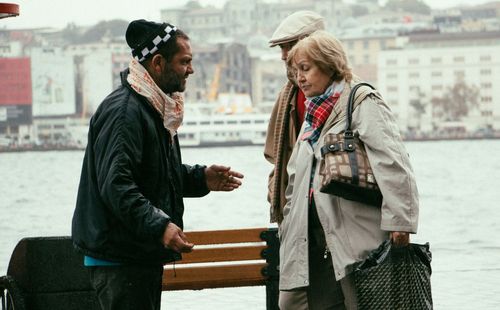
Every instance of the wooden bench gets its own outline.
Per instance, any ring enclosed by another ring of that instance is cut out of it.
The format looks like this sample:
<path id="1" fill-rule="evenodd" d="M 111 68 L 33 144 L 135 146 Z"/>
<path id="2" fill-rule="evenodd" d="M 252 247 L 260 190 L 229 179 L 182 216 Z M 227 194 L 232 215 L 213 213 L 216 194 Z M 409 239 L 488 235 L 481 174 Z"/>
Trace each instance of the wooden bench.
<path id="1" fill-rule="evenodd" d="M 163 290 L 198 290 L 208 288 L 215 288 L 266 285 L 266 309 L 271 310 L 278 309 L 279 243 L 276 228 L 257 228 L 250 229 L 186 232 L 188 239 L 196 245 L 192 253 L 183 254 L 183 260 L 175 263 L 166 265 L 163 278 Z M 86 310 L 99 309 L 94 291 L 90 285 L 88 269 L 83 266 L 83 258 L 81 254 L 74 252 L 70 237 L 39 237 L 22 239 L 13 251 L 6 276 L 0 277 L 0 294 L 1 309 L 16 310 Z"/>

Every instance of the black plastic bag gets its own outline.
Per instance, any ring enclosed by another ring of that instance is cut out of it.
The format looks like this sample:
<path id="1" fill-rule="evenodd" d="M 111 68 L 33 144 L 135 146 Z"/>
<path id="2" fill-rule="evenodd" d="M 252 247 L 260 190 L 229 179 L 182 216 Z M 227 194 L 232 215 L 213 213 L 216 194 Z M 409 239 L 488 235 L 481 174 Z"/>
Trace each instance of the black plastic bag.
<path id="1" fill-rule="evenodd" d="M 357 292 L 359 310 L 420 310 L 433 308 L 430 278 L 432 272 L 431 267 L 431 253 L 429 249 L 429 242 L 423 245 L 415 244 L 410 244 L 406 247 L 393 247 L 390 240 L 386 240 L 362 262 L 356 264 L 354 272 L 355 283 Z"/>

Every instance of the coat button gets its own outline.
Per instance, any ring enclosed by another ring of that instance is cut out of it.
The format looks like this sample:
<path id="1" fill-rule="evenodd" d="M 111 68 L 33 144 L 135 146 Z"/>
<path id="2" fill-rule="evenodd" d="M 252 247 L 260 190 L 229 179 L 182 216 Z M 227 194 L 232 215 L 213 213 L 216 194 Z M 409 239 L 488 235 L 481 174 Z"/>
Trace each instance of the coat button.
<path id="1" fill-rule="evenodd" d="M 308 280 L 304 280 L 304 284 L 308 284 Z"/>

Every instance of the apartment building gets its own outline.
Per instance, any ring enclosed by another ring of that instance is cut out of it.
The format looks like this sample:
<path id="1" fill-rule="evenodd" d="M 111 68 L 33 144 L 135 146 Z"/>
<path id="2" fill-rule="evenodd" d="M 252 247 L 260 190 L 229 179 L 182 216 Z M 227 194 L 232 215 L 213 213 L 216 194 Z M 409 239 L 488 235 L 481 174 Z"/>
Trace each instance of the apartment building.
<path id="1" fill-rule="evenodd" d="M 445 127 L 449 122 L 436 113 L 435 98 L 443 98 L 457 82 L 463 81 L 470 89 L 479 91 L 478 105 L 470 109 L 468 115 L 459 120 L 455 120 L 454 125 L 462 127 L 469 132 L 484 128 L 500 130 L 500 93 L 496 91 L 500 86 L 500 32 L 435 34 L 410 36 L 408 44 L 404 48 L 392 50 L 384 50 L 379 53 L 379 61 L 378 81 L 379 89 L 396 116 L 401 129 L 405 131 L 410 130 L 424 132 L 430 132 Z M 417 111 L 416 104 L 424 108 L 424 112 Z"/>

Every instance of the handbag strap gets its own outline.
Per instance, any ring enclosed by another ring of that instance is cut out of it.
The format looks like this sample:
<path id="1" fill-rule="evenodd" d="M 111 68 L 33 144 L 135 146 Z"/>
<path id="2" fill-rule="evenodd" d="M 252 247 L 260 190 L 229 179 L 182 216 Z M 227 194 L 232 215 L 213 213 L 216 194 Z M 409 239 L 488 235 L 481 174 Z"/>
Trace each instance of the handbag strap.
<path id="1" fill-rule="evenodd" d="M 354 134 L 351 129 L 352 117 L 353 107 L 354 109 L 355 94 L 359 87 L 363 86 L 367 86 L 374 90 L 376 89 L 370 84 L 366 82 L 361 82 L 352 87 L 348 99 L 347 108 L 346 127 L 343 135 L 344 139 L 344 143 L 339 143 L 324 145 L 321 149 L 321 153 L 323 157 L 327 153 L 331 152 L 344 151 L 350 153 L 354 151 L 355 147 L 353 142 Z M 357 173 L 353 173 L 353 176 L 358 174 Z M 354 163 L 357 161 L 353 158 Z M 355 163 L 354 167 L 358 166 Z"/>
<path id="2" fill-rule="evenodd" d="M 346 124 L 345 133 L 349 132 L 352 137 L 351 123 L 352 125 L 352 115 L 354 104 L 355 94 L 359 87 L 363 86 L 367 86 L 375 90 L 375 88 L 370 84 L 366 82 L 362 82 L 357 84 L 351 89 L 351 91 L 349 95 L 347 106 L 347 113 Z"/>
<path id="3" fill-rule="evenodd" d="M 363 86 L 367 86 L 373 89 L 376 89 L 370 84 L 365 82 L 361 82 L 353 87 L 349 95 L 347 108 L 346 127 L 344 134 L 344 144 L 343 146 L 346 151 L 349 158 L 352 177 L 352 185 L 359 185 L 359 168 L 358 161 L 355 151 L 354 134 L 351 128 L 352 119 L 352 115 L 354 104 L 355 94 L 359 87 Z"/>

